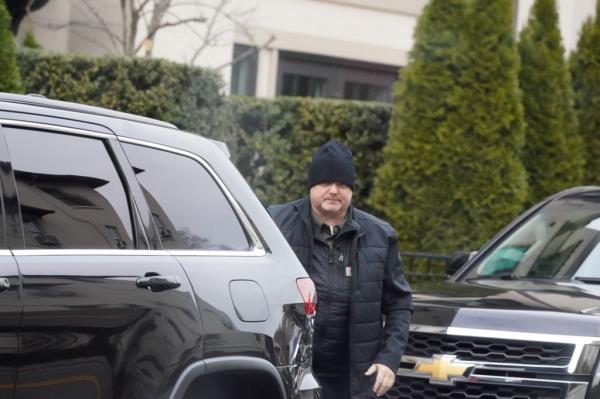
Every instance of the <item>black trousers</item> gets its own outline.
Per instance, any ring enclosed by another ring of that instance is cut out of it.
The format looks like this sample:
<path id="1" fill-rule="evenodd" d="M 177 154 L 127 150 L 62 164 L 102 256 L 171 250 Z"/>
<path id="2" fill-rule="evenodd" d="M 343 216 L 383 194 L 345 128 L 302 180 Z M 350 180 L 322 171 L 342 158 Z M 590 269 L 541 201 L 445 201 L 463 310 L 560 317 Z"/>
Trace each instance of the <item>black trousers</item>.
<path id="1" fill-rule="evenodd" d="M 349 375 L 333 376 L 324 376 L 317 374 L 318 380 L 322 388 L 321 392 L 320 399 L 351 399 L 350 388 L 350 380 Z"/>

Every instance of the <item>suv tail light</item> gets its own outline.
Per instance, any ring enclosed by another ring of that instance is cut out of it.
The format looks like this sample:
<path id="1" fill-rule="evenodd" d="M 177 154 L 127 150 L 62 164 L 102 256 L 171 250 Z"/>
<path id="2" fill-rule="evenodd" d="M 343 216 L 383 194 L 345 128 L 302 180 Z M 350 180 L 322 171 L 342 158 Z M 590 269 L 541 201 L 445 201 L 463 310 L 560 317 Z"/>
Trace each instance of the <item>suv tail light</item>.
<path id="1" fill-rule="evenodd" d="M 297 278 L 296 283 L 298 288 L 304 304 L 304 309 L 307 316 L 314 316 L 316 312 L 316 288 L 311 278 Z"/>

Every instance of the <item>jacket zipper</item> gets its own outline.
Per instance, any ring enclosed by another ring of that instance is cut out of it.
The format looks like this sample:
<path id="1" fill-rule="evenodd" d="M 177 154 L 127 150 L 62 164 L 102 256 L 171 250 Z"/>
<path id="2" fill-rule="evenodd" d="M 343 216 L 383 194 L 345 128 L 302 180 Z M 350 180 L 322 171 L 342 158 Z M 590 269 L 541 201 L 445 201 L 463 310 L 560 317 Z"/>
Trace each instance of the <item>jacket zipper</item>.
<path id="1" fill-rule="evenodd" d="M 352 268 L 350 298 L 350 306 L 349 331 L 350 331 L 349 338 L 349 348 L 350 376 L 349 374 L 350 382 L 350 392 L 351 398 L 354 398 L 353 383 L 353 368 L 352 370 L 353 361 L 352 350 L 354 339 L 353 329 L 351 327 L 352 319 L 353 321 L 354 296 L 358 286 L 358 248 L 358 241 L 364 233 L 360 234 L 357 232 L 351 243 L 349 259 L 352 264 L 350 265 Z"/>

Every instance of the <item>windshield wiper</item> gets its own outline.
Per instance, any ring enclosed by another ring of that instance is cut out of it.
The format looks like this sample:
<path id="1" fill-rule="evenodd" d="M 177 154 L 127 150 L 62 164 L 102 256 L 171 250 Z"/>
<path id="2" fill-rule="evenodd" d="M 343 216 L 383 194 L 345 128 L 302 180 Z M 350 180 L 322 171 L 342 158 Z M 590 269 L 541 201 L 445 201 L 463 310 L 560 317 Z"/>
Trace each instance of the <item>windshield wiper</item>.
<path id="1" fill-rule="evenodd" d="M 466 279 L 467 282 L 481 280 L 517 280 L 519 279 L 519 277 L 511 273 L 500 273 L 502 274 L 488 275 L 483 275 Z"/>
<path id="2" fill-rule="evenodd" d="M 575 277 L 574 280 L 582 282 L 588 284 L 600 284 L 600 277 Z"/>

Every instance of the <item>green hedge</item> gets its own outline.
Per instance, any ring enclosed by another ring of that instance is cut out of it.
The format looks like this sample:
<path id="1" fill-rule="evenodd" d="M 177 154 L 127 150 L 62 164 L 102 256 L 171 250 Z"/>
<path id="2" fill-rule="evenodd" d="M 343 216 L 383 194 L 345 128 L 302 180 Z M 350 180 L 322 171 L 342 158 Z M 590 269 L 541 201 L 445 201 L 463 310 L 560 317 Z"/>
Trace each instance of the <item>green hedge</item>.
<path id="1" fill-rule="evenodd" d="M 357 206 L 364 207 L 372 186 L 374 172 L 382 161 L 382 149 L 386 141 L 391 106 L 384 104 L 298 98 L 279 98 L 272 100 L 242 97 L 225 98 L 221 93 L 222 82 L 218 74 L 209 70 L 181 65 L 161 60 L 142 58 L 104 57 L 96 58 L 78 55 L 60 55 L 41 51 L 23 50 L 18 53 L 18 61 L 25 84 L 25 92 L 42 94 L 50 98 L 94 105 L 150 117 L 170 122 L 184 130 L 201 133 L 209 137 L 225 141 L 229 146 L 233 161 L 265 204 L 288 201 L 306 193 L 305 184 L 307 167 L 313 151 L 327 140 L 335 138 L 347 144 L 353 152 L 359 172 L 355 197 Z"/>
<path id="2" fill-rule="evenodd" d="M 224 97 L 220 92 L 223 84 L 218 74 L 209 70 L 187 66 L 161 60 L 144 58 L 102 57 L 97 58 L 78 55 L 63 55 L 31 50 L 23 50 L 18 52 L 17 60 L 22 74 L 25 92 L 41 94 L 49 98 L 88 104 L 146 116 L 170 122 L 185 130 L 196 132 L 207 132 L 215 130 L 222 130 L 222 119 L 215 117 L 224 103 Z"/>
<path id="3" fill-rule="evenodd" d="M 265 205 L 288 201 L 307 193 L 305 182 L 311 155 L 318 146 L 331 139 L 337 139 L 348 145 L 353 152 L 359 175 L 355 192 L 355 205 L 373 212 L 367 201 L 373 188 L 375 173 L 382 163 L 392 110 L 389 104 L 282 97 L 271 99 L 240 97 L 225 98 L 221 93 L 222 81 L 215 72 L 154 59 L 105 57 L 97 58 L 23 50 L 17 54 L 26 90 L 52 98 L 96 105 L 168 121 L 183 129 L 225 141 L 229 146 L 233 161 Z M 424 175 L 413 169 L 410 173 L 391 173 L 388 181 L 380 181 L 378 191 L 397 193 L 393 188 L 398 181 L 414 178 L 414 184 L 427 195 L 408 202 L 401 195 L 388 202 L 373 201 L 381 215 L 388 217 L 401 232 L 403 250 L 444 251 L 475 247 L 520 210 L 522 181 L 520 174 L 514 179 L 510 167 L 523 130 L 519 122 L 520 110 L 515 104 L 513 68 L 502 74 L 493 72 L 488 81 L 506 84 L 510 105 L 484 98 L 472 99 L 459 117 L 448 122 L 447 134 L 458 141 L 448 143 L 447 151 L 437 152 L 417 150 L 398 156 L 388 152 L 388 161 L 403 162 L 409 170 L 414 164 L 433 163 L 451 177 L 423 181 Z M 394 208 L 400 205 L 406 210 L 404 220 L 394 218 Z M 514 46 L 495 53 L 514 56 Z M 491 115 L 496 117 L 490 128 L 486 124 Z M 461 89 L 458 93 L 467 98 L 474 97 Z M 497 62 L 501 65 L 513 65 L 507 62 Z M 443 204 L 451 204 L 442 212 Z M 474 226 L 486 226 L 485 231 Z"/>
<path id="4" fill-rule="evenodd" d="M 331 139 L 337 139 L 346 144 L 352 150 L 358 173 L 357 185 L 354 196 L 356 207 L 367 208 L 366 201 L 372 187 L 374 175 L 377 168 L 383 161 L 382 149 L 386 141 L 391 109 L 387 104 L 346 101 L 283 97 L 270 100 L 242 97 L 231 97 L 228 101 L 227 111 L 229 120 L 233 121 L 235 142 L 229 142 L 230 146 L 235 149 L 236 154 L 233 160 L 265 205 L 291 200 L 307 193 L 305 182 L 309 163 L 313 152 L 320 145 Z"/>
<path id="5" fill-rule="evenodd" d="M 15 60 L 15 43 L 10 29 L 11 19 L 4 0 L 0 0 L 0 91 L 17 93 L 22 92 L 21 81 Z"/>

